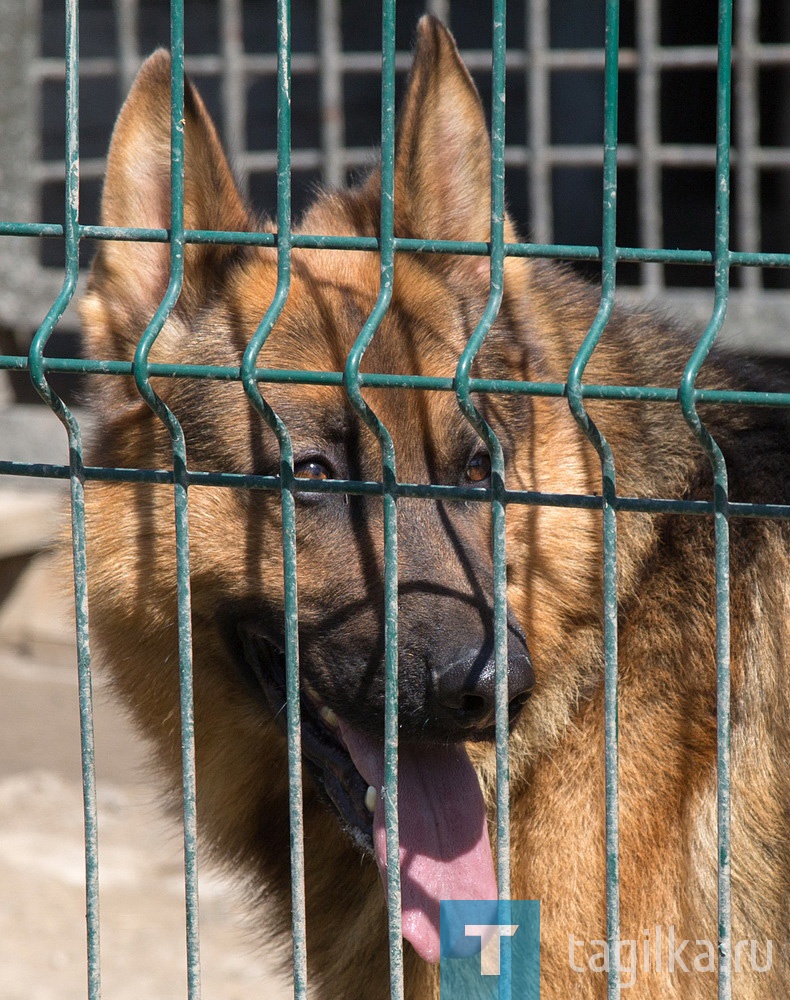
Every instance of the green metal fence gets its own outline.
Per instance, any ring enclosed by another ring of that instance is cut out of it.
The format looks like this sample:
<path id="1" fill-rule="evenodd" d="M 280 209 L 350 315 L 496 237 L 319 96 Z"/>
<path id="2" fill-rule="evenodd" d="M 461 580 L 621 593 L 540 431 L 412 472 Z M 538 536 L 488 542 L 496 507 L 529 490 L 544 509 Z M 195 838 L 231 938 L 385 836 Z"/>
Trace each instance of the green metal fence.
<path id="1" fill-rule="evenodd" d="M 63 423 L 68 439 L 69 465 L 47 465 L 0 461 L 0 475 L 69 479 L 71 499 L 85 818 L 89 998 L 101 996 L 97 832 L 83 490 L 88 480 L 171 484 L 173 491 L 177 546 L 178 629 L 183 739 L 183 801 L 189 998 L 200 995 L 195 764 L 193 721 L 188 494 L 192 485 L 278 490 L 281 496 L 285 577 L 287 687 L 293 911 L 293 966 L 296 998 L 307 996 L 304 894 L 295 533 L 295 493 L 306 490 L 382 495 L 384 501 L 386 726 L 385 794 L 392 998 L 403 996 L 397 818 L 398 714 L 397 658 L 398 628 L 397 498 L 454 496 L 491 504 L 494 563 L 498 882 L 501 899 L 510 896 L 505 520 L 509 503 L 601 509 L 603 517 L 607 902 L 610 969 L 617 970 L 619 940 L 616 537 L 618 512 L 676 512 L 712 517 L 715 525 L 718 691 L 718 813 L 719 999 L 731 998 L 729 790 L 730 703 L 728 525 L 732 516 L 788 518 L 790 505 L 729 503 L 726 468 L 721 452 L 697 414 L 698 402 L 790 406 L 790 393 L 699 391 L 694 382 L 724 320 L 733 266 L 790 267 L 790 253 L 736 252 L 730 249 L 730 77 L 733 0 L 719 2 L 716 220 L 712 251 L 617 246 L 618 1 L 606 1 L 603 228 L 599 247 L 504 242 L 504 186 L 505 0 L 492 0 L 493 49 L 491 244 L 398 239 L 393 232 L 395 52 L 395 0 L 382 0 L 381 80 L 382 201 L 380 239 L 291 234 L 290 0 L 278 0 L 278 100 L 277 235 L 184 230 L 184 1 L 172 0 L 171 215 L 169 231 L 82 226 L 79 211 L 79 95 L 78 0 L 66 0 L 66 205 L 62 224 L 0 223 L 0 236 L 48 237 L 63 240 L 67 253 L 62 291 L 35 336 L 28 356 L 0 356 L 0 370 L 27 371 L 39 394 Z M 563 384 L 471 379 L 471 365 L 497 314 L 502 296 L 504 260 L 507 256 L 600 259 L 603 278 L 599 311 Z M 710 320 L 688 362 L 680 386 L 642 387 L 585 384 L 584 370 L 606 326 L 615 300 L 617 263 L 624 261 L 700 264 L 714 269 L 715 287 Z M 360 363 L 391 301 L 395 254 L 405 251 L 490 256 L 490 298 L 452 379 L 361 374 Z M 277 291 L 238 367 L 150 364 L 150 351 L 180 294 L 186 243 L 220 243 L 277 247 Z M 301 372 L 257 369 L 258 356 L 288 297 L 293 248 L 376 250 L 380 255 L 380 295 L 341 372 Z M 139 342 L 133 363 L 46 357 L 47 343 L 76 290 L 81 239 L 169 242 L 170 279 L 166 294 Z M 474 404 L 473 394 L 479 392 L 567 397 L 571 411 L 601 458 L 601 495 L 570 496 L 506 490 L 501 444 Z M 617 493 L 615 456 L 584 406 L 589 399 L 648 400 L 679 406 L 713 467 L 715 486 L 713 502 L 624 497 Z M 460 408 L 491 452 L 492 486 L 485 490 L 399 482 L 392 439 L 362 396 L 363 387 L 414 387 L 455 393 Z M 190 471 L 184 434 L 176 417 L 151 386 L 152 376 L 241 381 L 252 405 L 276 434 L 281 449 L 278 477 Z M 265 400 L 265 384 L 278 382 L 344 386 L 352 404 L 380 441 L 382 461 L 380 482 L 334 481 L 315 483 L 295 478 L 289 431 Z M 78 420 L 48 384 L 54 372 L 133 377 L 140 393 L 170 432 L 173 467 L 159 470 L 86 467 Z M 617 971 L 609 975 L 608 996 L 620 996 Z"/>

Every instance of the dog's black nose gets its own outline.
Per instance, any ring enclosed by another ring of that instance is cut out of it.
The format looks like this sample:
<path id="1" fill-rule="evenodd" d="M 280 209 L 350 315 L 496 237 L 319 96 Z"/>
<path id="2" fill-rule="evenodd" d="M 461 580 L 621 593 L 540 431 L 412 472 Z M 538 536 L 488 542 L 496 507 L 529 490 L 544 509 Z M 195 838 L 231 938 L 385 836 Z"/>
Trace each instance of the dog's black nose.
<path id="1" fill-rule="evenodd" d="M 432 670 L 432 709 L 443 723 L 466 729 L 485 729 L 493 725 L 495 720 L 495 694 L 496 680 L 493 647 L 488 645 L 484 648 L 459 650 L 447 660 L 446 665 Z M 508 700 L 509 716 L 512 721 L 531 694 L 534 684 L 534 672 L 525 642 L 519 634 L 510 633 L 508 640 Z"/>

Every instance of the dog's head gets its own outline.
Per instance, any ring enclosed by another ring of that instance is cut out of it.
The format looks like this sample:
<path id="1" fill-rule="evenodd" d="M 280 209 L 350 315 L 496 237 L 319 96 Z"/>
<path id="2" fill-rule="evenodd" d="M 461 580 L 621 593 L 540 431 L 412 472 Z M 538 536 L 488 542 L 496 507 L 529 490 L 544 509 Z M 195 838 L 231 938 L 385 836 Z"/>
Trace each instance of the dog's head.
<path id="1" fill-rule="evenodd" d="M 400 497 L 397 502 L 399 701 L 402 806 L 415 816 L 445 812 L 434 851 L 443 865 L 465 855 L 479 859 L 460 869 L 463 887 L 429 871 L 429 846 L 412 845 L 417 860 L 410 876 L 425 895 L 473 892 L 468 875 L 488 848 L 480 792 L 460 743 L 493 736 L 494 704 L 493 574 L 490 505 L 483 502 Z M 296 491 L 296 539 L 304 755 L 316 779 L 356 837 L 369 843 L 373 826 L 366 788 L 380 785 L 384 694 L 384 579 L 383 500 L 380 494 L 348 494 Z M 190 490 L 191 565 L 198 679 L 215 670 L 213 698 L 221 688 L 263 713 L 284 714 L 285 646 L 280 497 L 278 491 L 195 487 Z M 395 174 L 395 234 L 401 237 L 481 241 L 490 239 L 490 147 L 480 99 L 448 33 L 433 19 L 424 18 L 398 124 Z M 398 253 L 391 304 L 361 364 L 364 372 L 452 378 L 460 355 L 485 309 L 490 290 L 488 257 Z M 150 360 L 237 367 L 278 287 L 275 250 L 192 243 L 185 247 L 182 294 L 151 351 Z M 355 250 L 294 250 L 288 299 L 257 361 L 264 368 L 339 372 L 381 290 L 378 254 Z M 169 57 L 160 51 L 145 63 L 117 123 L 108 160 L 102 222 L 107 225 L 165 228 L 169 225 Z M 399 482 L 487 487 L 491 472 L 488 453 L 450 392 L 378 387 L 363 394 L 393 438 Z M 248 401 L 238 380 L 154 379 L 154 386 L 184 427 L 191 469 L 276 476 L 281 471 L 277 439 Z M 291 435 L 296 478 L 381 481 L 381 447 L 340 386 L 301 384 L 265 383 L 260 389 Z M 135 501 L 122 526 L 105 518 L 96 529 L 116 539 L 107 550 L 97 607 L 100 621 L 137 617 L 152 632 L 172 626 L 172 566 L 162 554 L 173 534 L 166 488 Z M 155 242 L 105 242 L 101 245 L 82 310 L 89 354 L 128 360 L 169 285 L 170 249 Z M 186 82 L 184 227 L 191 230 L 270 230 L 273 226 L 250 216 L 237 190 L 214 127 L 196 90 Z M 128 379 L 103 378 L 91 398 L 100 423 L 96 459 L 105 464 L 167 467 L 171 462 L 168 434 Z M 523 262 L 507 260 L 503 304 L 472 371 L 480 377 L 525 378 L 530 374 L 530 316 L 525 307 Z M 518 396 L 479 397 L 474 401 L 502 441 L 512 486 L 544 487 L 533 468 L 536 404 Z M 320 194 L 299 225 L 299 232 L 376 237 L 379 231 L 380 177 L 376 171 L 357 189 Z M 533 671 L 523 630 L 529 617 L 525 564 L 507 567 L 520 612 L 507 608 L 510 716 L 514 720 L 533 688 Z M 506 239 L 516 239 L 508 220 Z"/>

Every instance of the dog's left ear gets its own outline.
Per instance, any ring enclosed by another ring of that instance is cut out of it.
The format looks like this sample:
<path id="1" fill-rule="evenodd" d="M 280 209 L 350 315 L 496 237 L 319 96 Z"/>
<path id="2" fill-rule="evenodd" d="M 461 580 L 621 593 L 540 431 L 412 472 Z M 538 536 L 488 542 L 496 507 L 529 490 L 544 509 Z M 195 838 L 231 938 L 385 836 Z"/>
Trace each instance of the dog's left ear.
<path id="1" fill-rule="evenodd" d="M 399 120 L 396 141 L 395 183 L 396 235 L 416 238 L 483 241 L 490 240 L 491 148 L 483 107 L 477 89 L 459 54 L 452 35 L 436 18 L 426 14 L 419 22 L 413 63 Z"/>

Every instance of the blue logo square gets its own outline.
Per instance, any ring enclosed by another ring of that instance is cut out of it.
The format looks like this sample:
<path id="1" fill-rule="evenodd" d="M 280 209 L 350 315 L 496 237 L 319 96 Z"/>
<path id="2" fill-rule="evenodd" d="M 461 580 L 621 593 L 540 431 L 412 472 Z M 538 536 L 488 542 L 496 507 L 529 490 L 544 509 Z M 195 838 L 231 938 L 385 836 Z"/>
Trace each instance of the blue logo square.
<path id="1" fill-rule="evenodd" d="M 540 961 L 539 957 L 540 937 L 539 900 L 477 901 L 442 901 L 440 905 L 440 974 L 441 1000 L 508 1000 L 511 996 L 520 1000 L 539 1000 Z"/>

